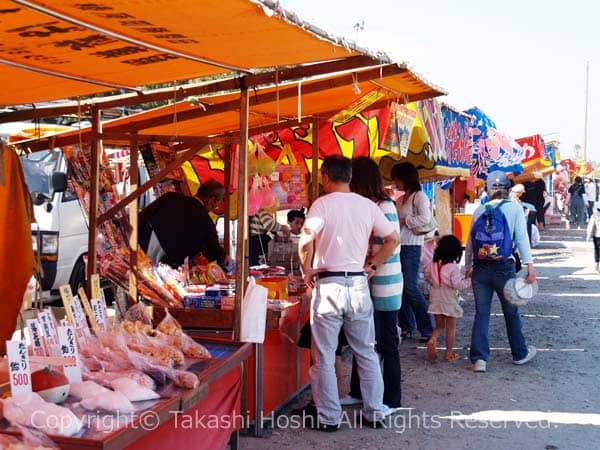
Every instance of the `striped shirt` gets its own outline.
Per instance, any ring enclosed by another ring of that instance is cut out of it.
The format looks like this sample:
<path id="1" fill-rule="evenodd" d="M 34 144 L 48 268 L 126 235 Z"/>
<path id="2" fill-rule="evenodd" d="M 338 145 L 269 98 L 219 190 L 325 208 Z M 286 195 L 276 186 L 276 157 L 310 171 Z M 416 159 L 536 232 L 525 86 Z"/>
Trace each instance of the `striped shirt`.
<path id="1" fill-rule="evenodd" d="M 375 310 L 382 311 L 392 311 L 400 309 L 402 296 L 403 284 L 403 278 L 401 269 L 400 254 L 400 245 L 399 244 L 391 256 L 382 264 L 378 266 L 377 270 L 370 280 L 371 292 Z M 400 227 L 396 207 L 393 201 L 382 201 L 378 205 L 386 217 L 393 225 L 396 232 L 400 233 Z M 379 236 L 374 236 L 372 253 L 374 254 L 379 250 L 383 243 L 383 238 Z"/>
<path id="2" fill-rule="evenodd" d="M 249 231 L 251 236 L 259 235 L 269 233 L 276 234 L 281 228 L 280 224 L 277 222 L 272 214 L 261 208 L 256 215 L 250 217 L 249 222 Z"/>

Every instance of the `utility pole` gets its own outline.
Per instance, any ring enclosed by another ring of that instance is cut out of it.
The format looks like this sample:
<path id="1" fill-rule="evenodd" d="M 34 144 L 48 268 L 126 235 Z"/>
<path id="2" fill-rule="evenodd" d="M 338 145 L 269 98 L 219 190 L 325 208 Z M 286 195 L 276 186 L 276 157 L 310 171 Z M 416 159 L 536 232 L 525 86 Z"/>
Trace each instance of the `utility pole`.
<path id="1" fill-rule="evenodd" d="M 588 106 L 589 100 L 588 102 L 589 94 L 589 61 L 586 61 L 586 66 L 585 89 L 585 109 L 584 132 L 584 136 L 582 153 L 584 162 L 587 158 L 587 145 L 588 123 Z"/>

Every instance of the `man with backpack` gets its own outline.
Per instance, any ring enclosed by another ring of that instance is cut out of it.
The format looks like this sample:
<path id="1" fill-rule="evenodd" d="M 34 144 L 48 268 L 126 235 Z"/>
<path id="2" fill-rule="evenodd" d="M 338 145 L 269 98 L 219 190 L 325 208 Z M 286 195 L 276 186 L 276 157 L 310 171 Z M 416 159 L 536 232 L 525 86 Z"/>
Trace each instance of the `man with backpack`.
<path id="1" fill-rule="evenodd" d="M 507 281 L 516 276 L 515 263 L 513 252 L 515 246 L 518 251 L 523 265 L 528 270 L 527 283 L 533 283 L 536 278 L 527 231 L 525 218 L 521 207 L 516 202 L 508 200 L 511 183 L 506 174 L 500 171 L 495 171 L 488 174 L 486 185 L 489 202 L 479 207 L 474 213 L 465 254 L 465 266 L 467 270 L 467 276 L 471 276 L 476 310 L 472 331 L 470 357 L 474 372 L 485 372 L 490 353 L 489 346 L 489 327 L 492 297 L 495 291 L 501 302 L 514 364 L 519 365 L 529 362 L 536 355 L 536 349 L 532 346 L 528 347 L 522 332 L 522 321 L 517 307 L 508 302 L 504 295 L 503 289 Z"/>

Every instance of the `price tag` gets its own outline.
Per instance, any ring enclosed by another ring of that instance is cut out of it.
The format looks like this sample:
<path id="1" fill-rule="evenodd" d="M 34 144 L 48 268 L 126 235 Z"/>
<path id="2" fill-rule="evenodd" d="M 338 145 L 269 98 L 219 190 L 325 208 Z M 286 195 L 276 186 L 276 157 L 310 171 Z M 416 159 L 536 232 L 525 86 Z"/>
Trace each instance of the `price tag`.
<path id="1" fill-rule="evenodd" d="M 50 356 L 60 356 L 59 343 L 55 320 L 54 316 L 51 310 L 46 310 L 38 312 L 38 319 L 41 325 L 42 332 L 46 343 L 46 348 Z"/>
<path id="2" fill-rule="evenodd" d="M 83 340 L 90 335 L 89 329 L 80 303 L 78 298 L 73 296 L 70 285 L 66 284 L 59 287 L 59 291 L 62 299 L 69 322 L 74 327 L 77 339 L 84 341 Z"/>
<path id="3" fill-rule="evenodd" d="M 6 341 L 11 391 L 12 396 L 19 394 L 32 392 L 30 366 L 26 343 L 22 341 Z"/>
<path id="4" fill-rule="evenodd" d="M 73 303 L 75 310 L 75 314 L 76 326 L 80 333 L 83 333 L 84 337 L 88 337 L 91 336 L 88 323 L 81 303 L 77 295 L 73 299 Z"/>
<path id="5" fill-rule="evenodd" d="M 103 293 L 100 287 L 100 278 L 98 274 L 92 274 L 91 277 L 91 298 L 103 298 Z"/>
<path id="6" fill-rule="evenodd" d="M 76 344 L 74 331 L 72 327 L 67 326 L 58 327 L 58 332 L 62 357 L 75 357 L 75 365 L 64 365 L 64 371 L 65 375 L 71 384 L 73 383 L 82 381 L 81 372 L 81 367 Z"/>
<path id="7" fill-rule="evenodd" d="M 29 334 L 34 355 L 39 356 L 46 356 L 47 352 L 46 351 L 44 339 L 42 332 L 41 325 L 37 319 L 27 319 L 26 321 Z"/>
<path id="8" fill-rule="evenodd" d="M 88 318 L 92 328 L 97 336 L 99 331 L 104 331 L 100 329 L 100 328 L 95 316 L 95 314 L 92 308 L 85 292 L 83 288 L 78 288 L 78 294 L 79 298 L 83 306 L 85 312 Z"/>
<path id="9" fill-rule="evenodd" d="M 94 320 L 98 327 L 102 331 L 107 331 L 108 327 L 106 309 L 102 300 L 103 299 L 91 299 L 91 307 L 93 314 Z"/>

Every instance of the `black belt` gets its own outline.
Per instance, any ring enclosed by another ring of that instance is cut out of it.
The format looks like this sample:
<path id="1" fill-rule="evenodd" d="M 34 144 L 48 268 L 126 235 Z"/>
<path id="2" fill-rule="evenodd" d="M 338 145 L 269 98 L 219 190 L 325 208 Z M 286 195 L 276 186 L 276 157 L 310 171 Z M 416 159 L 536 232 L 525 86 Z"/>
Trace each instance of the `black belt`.
<path id="1" fill-rule="evenodd" d="M 361 276 L 365 276 L 365 272 L 363 271 L 356 272 L 340 271 L 320 271 L 322 272 L 317 272 L 317 278 L 320 279 L 330 277 L 348 277 Z"/>

